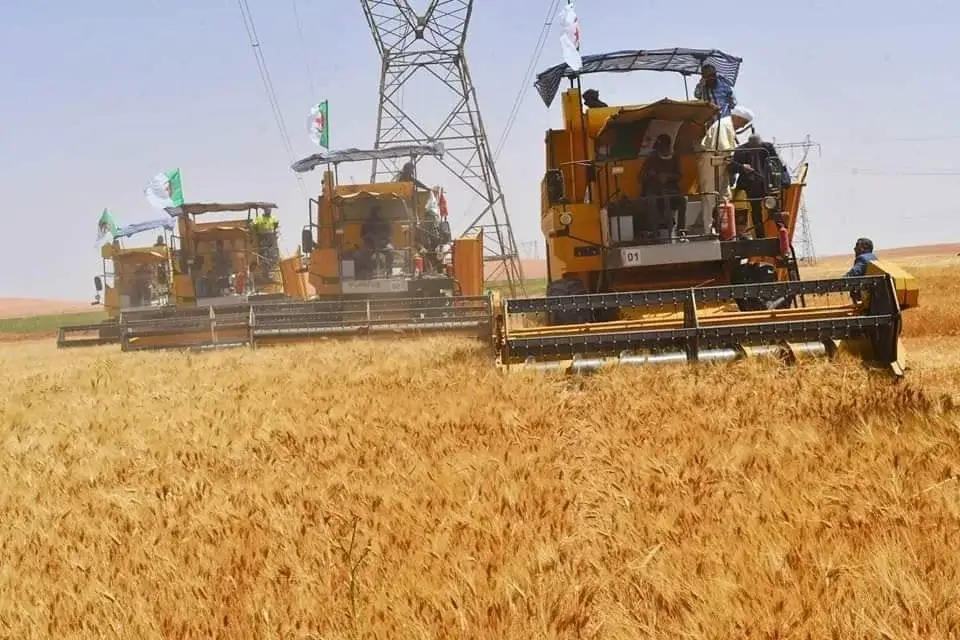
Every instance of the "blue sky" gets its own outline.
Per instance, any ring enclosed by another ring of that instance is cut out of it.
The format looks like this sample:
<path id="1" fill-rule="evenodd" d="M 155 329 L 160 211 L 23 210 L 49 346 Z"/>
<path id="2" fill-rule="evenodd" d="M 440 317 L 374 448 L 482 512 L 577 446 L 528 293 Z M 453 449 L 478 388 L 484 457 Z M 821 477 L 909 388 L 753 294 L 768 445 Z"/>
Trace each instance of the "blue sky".
<path id="1" fill-rule="evenodd" d="M 6 159 L 0 187 L 7 199 L 7 244 L 0 257 L 0 295 L 83 299 L 92 294 L 91 277 L 99 268 L 95 224 L 102 207 L 110 207 L 122 224 L 156 217 L 141 192 L 149 178 L 165 168 L 180 167 L 188 200 L 271 200 L 279 203 L 284 249 L 295 249 L 307 209 L 270 109 L 237 3 L 231 0 L 89 0 L 85 2 L 5 0 L 0 33 L 0 121 L 7 123 L 0 138 L 0 155 Z M 958 99 L 952 26 L 960 19 L 959 6 L 946 0 L 922 0 L 890 11 L 860 2 L 813 0 L 791 4 L 743 0 L 737 3 L 648 1 L 640 3 L 579 0 L 583 53 L 621 49 L 670 47 L 719 48 L 744 59 L 737 90 L 739 101 L 757 112 L 757 131 L 770 140 L 801 140 L 808 134 L 823 147 L 811 157 L 807 203 L 818 254 L 848 253 L 857 235 L 871 235 L 879 248 L 960 240 L 960 209 L 950 191 L 960 186 L 960 167 L 950 149 L 960 142 L 960 126 L 950 117 Z M 297 0 L 305 41 L 299 39 L 294 0 L 248 0 L 284 118 L 298 157 L 315 152 L 305 130 L 308 106 L 324 98 L 331 104 L 331 145 L 369 147 L 374 141 L 380 61 L 359 3 L 351 0 Z M 476 3 L 466 52 L 492 148 L 500 140 L 550 4 L 549 0 L 486 0 Z M 518 241 L 542 244 L 538 220 L 544 130 L 559 124 L 558 105 L 546 109 L 527 80 L 528 91 L 497 166 Z M 608 103 L 633 103 L 684 94 L 680 76 L 642 73 L 598 76 L 590 82 Z M 441 168 L 422 163 L 420 174 L 432 183 L 446 182 L 454 230 L 469 221 L 461 210 L 470 200 Z M 555 24 L 536 70 L 560 62 L 559 24 Z M 406 100 L 442 101 L 448 98 L 436 84 L 422 83 Z M 367 180 L 369 164 L 343 170 L 342 177 Z M 305 176 L 311 192 L 319 190 L 319 172 Z"/>

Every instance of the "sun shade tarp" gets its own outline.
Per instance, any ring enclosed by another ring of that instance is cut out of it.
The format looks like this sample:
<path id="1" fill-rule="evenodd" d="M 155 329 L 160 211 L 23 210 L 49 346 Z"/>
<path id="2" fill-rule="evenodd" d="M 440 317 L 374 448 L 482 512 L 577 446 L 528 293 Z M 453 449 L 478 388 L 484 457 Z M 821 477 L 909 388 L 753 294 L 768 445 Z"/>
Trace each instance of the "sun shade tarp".
<path id="1" fill-rule="evenodd" d="M 198 215 L 219 212 L 246 212 L 252 210 L 272 210 L 277 209 L 277 204 L 268 202 L 246 201 L 248 202 L 224 203 L 186 203 L 178 207 L 174 207 L 167 210 L 172 217 L 176 217 L 182 215 Z"/>
<path id="2" fill-rule="evenodd" d="M 395 193 L 383 193 L 367 191 L 360 191 L 347 194 L 339 194 L 334 199 L 339 202 L 349 203 L 366 199 L 379 201 L 394 200 L 403 201 L 402 197 Z"/>
<path id="3" fill-rule="evenodd" d="M 128 238 L 140 233 L 157 229 L 173 230 L 176 221 L 170 217 L 166 218 L 144 221 L 127 225 L 118 229 L 113 235 L 114 239 L 124 238 Z"/>
<path id="4" fill-rule="evenodd" d="M 415 156 L 434 156 L 442 158 L 444 153 L 444 148 L 442 142 L 438 141 L 427 144 L 415 144 L 397 145 L 375 149 L 364 150 L 355 148 L 318 152 L 295 162 L 290 166 L 295 172 L 302 173 L 311 171 L 320 165 L 328 163 L 338 163 L 371 160 L 385 160 Z"/>
<path id="5" fill-rule="evenodd" d="M 603 134 L 609 127 L 614 126 L 639 122 L 646 120 L 661 120 L 675 122 L 691 122 L 696 124 L 703 125 L 710 121 L 719 110 L 716 106 L 709 103 L 676 101 L 669 99 L 663 99 L 653 103 L 639 107 L 624 107 L 607 119 L 599 131 L 598 136 Z"/>
<path id="6" fill-rule="evenodd" d="M 582 69 L 576 73 L 565 62 L 539 73 L 534 85 L 545 105 L 549 108 L 558 93 L 562 79 L 596 73 L 620 73 L 636 71 L 659 71 L 674 72 L 686 76 L 699 74 L 703 64 L 710 63 L 715 67 L 717 74 L 727 79 L 731 85 L 735 85 L 742 59 L 716 49 L 697 49 L 674 48 L 653 50 L 625 50 L 601 54 L 587 55 L 582 58 Z"/>

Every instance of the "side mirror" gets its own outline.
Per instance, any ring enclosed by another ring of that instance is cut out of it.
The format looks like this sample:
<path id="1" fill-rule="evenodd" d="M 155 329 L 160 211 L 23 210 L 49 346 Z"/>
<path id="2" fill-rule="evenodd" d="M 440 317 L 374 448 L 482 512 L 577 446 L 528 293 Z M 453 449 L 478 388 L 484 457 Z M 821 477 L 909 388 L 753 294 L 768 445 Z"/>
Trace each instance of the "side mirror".
<path id="1" fill-rule="evenodd" d="M 556 169 L 546 172 L 545 176 L 547 197 L 549 204 L 554 205 L 559 204 L 565 199 L 565 188 L 561 169 Z"/>
<path id="2" fill-rule="evenodd" d="M 94 283 L 95 289 L 98 293 L 103 291 L 103 285 L 102 278 L 99 276 L 95 276 L 94 279 Z"/>
<path id="3" fill-rule="evenodd" d="M 311 229 L 308 227 L 302 230 L 301 235 L 301 245 L 303 253 L 311 253 L 314 248 L 314 243 L 312 234 Z"/>

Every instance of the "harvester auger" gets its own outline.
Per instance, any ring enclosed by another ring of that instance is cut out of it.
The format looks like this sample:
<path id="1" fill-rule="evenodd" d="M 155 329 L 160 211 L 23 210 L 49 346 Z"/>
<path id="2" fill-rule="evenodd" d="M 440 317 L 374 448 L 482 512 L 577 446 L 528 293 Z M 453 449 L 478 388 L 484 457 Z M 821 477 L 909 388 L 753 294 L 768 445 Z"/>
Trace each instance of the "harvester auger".
<path id="1" fill-rule="evenodd" d="M 807 166 L 793 181 L 774 151 L 756 142 L 733 149 L 720 147 L 721 127 L 734 128 L 732 117 L 720 118 L 718 106 L 702 100 L 661 100 L 643 105 L 581 107 L 581 77 L 597 72 L 670 71 L 689 77 L 709 65 L 732 86 L 736 81 L 741 60 L 717 50 L 666 49 L 585 56 L 579 73 L 562 63 L 539 74 L 535 85 L 548 108 L 567 76 L 571 87 L 561 94 L 564 128 L 547 132 L 541 223 L 546 240 L 549 284 L 544 298 L 504 299 L 495 312 L 495 348 L 497 364 L 504 368 L 540 368 L 584 373 L 604 366 L 727 361 L 766 355 L 788 360 L 851 351 L 902 376 L 904 356 L 900 339 L 902 311 L 918 304 L 916 279 L 895 265 L 875 260 L 864 277 L 802 280 L 792 242 Z M 751 197 L 738 190 L 728 200 L 722 185 L 734 168 L 755 173 Z M 733 162 L 746 153 L 750 161 Z"/>

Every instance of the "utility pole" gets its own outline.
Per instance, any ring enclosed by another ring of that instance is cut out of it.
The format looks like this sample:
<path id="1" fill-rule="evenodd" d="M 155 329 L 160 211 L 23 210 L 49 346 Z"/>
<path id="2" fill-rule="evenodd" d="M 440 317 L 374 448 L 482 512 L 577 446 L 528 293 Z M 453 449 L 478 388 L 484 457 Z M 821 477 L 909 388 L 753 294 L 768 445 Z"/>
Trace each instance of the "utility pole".
<path id="1" fill-rule="evenodd" d="M 445 149 L 441 164 L 474 195 L 482 200 L 482 211 L 467 226 L 462 236 L 484 233 L 484 263 L 494 263 L 493 269 L 485 275 L 485 281 L 506 280 L 512 296 L 526 293 L 517 246 L 465 56 L 465 43 L 474 0 L 431 0 L 421 15 L 413 10 L 409 0 L 360 0 L 382 60 L 379 107 L 375 147 L 440 141 Z M 404 86 L 414 78 L 430 81 L 438 90 L 426 95 L 418 84 L 419 100 L 400 100 Z M 398 169 L 395 163 L 373 160 L 371 182 L 377 182 L 377 177 L 391 179 Z M 432 107 L 447 104 L 443 96 L 449 96 L 449 108 L 439 126 L 430 127 L 427 123 L 436 119 L 425 117 Z"/>

